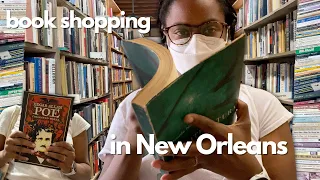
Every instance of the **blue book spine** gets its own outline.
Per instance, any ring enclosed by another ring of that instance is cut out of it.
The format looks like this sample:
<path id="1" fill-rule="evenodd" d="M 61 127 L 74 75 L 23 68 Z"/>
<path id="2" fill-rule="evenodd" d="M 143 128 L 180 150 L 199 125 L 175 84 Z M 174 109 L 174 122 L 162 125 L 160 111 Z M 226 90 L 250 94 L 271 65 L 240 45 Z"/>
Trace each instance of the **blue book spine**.
<path id="1" fill-rule="evenodd" d="M 84 74 L 83 78 L 84 76 L 84 87 L 85 95 L 88 99 L 89 95 L 88 97 L 87 86 L 87 66 L 84 66 L 83 71 L 84 71 L 83 75 Z"/>

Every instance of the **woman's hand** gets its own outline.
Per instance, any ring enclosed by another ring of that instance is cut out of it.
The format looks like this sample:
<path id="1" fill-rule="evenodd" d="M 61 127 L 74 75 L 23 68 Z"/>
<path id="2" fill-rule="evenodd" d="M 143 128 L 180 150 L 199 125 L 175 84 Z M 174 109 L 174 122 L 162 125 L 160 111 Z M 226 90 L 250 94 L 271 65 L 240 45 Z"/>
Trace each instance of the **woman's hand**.
<path id="1" fill-rule="evenodd" d="M 28 140 L 31 139 L 24 133 L 19 131 L 15 131 L 17 132 L 14 132 L 7 138 L 6 139 L 4 150 L 2 151 L 1 152 L 0 156 L 7 162 L 8 162 L 14 159 L 22 161 L 28 161 L 28 158 L 20 155 L 18 154 L 23 153 L 31 154 L 35 153 L 34 148 L 36 147 L 35 144 Z"/>
<path id="2" fill-rule="evenodd" d="M 48 158 L 47 161 L 53 165 L 54 165 L 60 168 L 63 173 L 70 173 L 72 169 L 73 162 L 75 161 L 75 149 L 69 143 L 65 142 L 57 142 L 48 148 L 48 152 L 45 152 L 45 154 L 52 158 Z"/>
<path id="3" fill-rule="evenodd" d="M 137 148 L 137 134 L 142 134 L 142 131 L 139 123 L 134 112 L 133 113 L 133 109 L 130 113 L 130 118 L 128 120 L 127 128 L 128 130 L 126 134 L 125 141 L 130 143 L 131 153 L 135 153 Z"/>
<path id="4" fill-rule="evenodd" d="M 229 179 L 247 180 L 257 174 L 261 173 L 263 169 L 255 156 L 247 153 L 243 155 L 239 155 L 233 152 L 232 156 L 228 154 L 228 149 L 225 145 L 222 152 L 217 153 L 216 150 L 213 154 L 205 155 L 201 154 L 198 150 L 194 142 L 190 147 L 186 155 L 179 154 L 175 155 L 175 159 L 169 162 L 165 162 L 157 160 L 152 163 L 153 167 L 168 171 L 169 173 L 163 176 L 161 180 L 176 180 L 201 168 L 203 168 L 223 176 Z M 216 141 L 228 141 L 228 133 L 232 133 L 233 137 L 233 142 L 242 141 L 247 145 L 251 140 L 251 125 L 247 105 L 243 102 L 239 100 L 237 106 L 237 121 L 231 125 L 225 125 L 199 115 L 193 114 L 187 115 L 185 118 L 185 122 L 200 129 L 204 132 L 210 134 L 215 137 Z M 211 141 L 204 140 L 202 143 L 202 147 L 207 150 L 211 147 Z M 169 156 L 174 154 L 168 153 Z"/>

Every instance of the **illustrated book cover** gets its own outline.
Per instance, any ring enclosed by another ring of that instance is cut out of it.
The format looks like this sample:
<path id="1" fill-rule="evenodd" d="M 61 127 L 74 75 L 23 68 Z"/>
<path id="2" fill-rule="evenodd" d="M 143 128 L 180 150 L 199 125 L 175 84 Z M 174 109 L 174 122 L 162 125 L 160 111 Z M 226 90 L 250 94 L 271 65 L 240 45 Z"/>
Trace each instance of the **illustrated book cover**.
<path id="1" fill-rule="evenodd" d="M 17 160 L 15 161 L 40 166 L 57 169 L 59 168 L 47 162 L 47 156 L 44 154 L 51 145 L 56 142 L 66 141 L 66 139 L 70 121 L 73 115 L 72 111 L 74 99 L 74 97 L 70 97 L 55 95 L 51 95 L 24 91 L 23 98 L 21 114 L 20 125 L 19 130 L 24 133 L 30 137 L 32 142 L 36 144 L 35 153 L 34 155 L 26 154 L 21 155 L 29 158 L 29 161 L 22 161 Z"/>
<path id="2" fill-rule="evenodd" d="M 211 56 L 193 68 L 181 75 L 178 74 L 170 53 L 168 49 L 158 43 L 142 38 L 122 42 L 122 46 L 129 62 L 141 86 L 141 90 L 132 101 L 132 106 L 144 134 L 146 140 L 148 140 L 150 134 L 154 134 L 154 140 L 155 144 L 160 141 L 171 141 L 176 144 L 179 141 L 185 142 L 198 138 L 202 133 L 199 129 L 187 125 L 183 120 L 186 115 L 190 113 L 196 113 L 207 117 L 215 121 L 228 125 L 234 122 L 236 115 L 236 105 L 238 98 L 240 89 L 245 49 L 245 35 L 242 35 Z M 155 158 L 157 159 L 161 158 L 156 153 Z"/>

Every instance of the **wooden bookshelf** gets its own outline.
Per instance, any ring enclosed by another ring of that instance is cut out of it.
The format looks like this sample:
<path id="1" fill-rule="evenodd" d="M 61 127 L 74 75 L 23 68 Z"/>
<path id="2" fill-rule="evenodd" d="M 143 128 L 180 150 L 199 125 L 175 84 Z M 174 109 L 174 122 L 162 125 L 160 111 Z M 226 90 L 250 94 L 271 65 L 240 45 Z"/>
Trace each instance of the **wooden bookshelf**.
<path id="1" fill-rule="evenodd" d="M 47 47 L 42 45 L 30 43 L 29 42 L 25 42 L 24 49 L 26 53 L 57 53 L 58 51 L 58 50 L 51 47 Z"/>
<path id="2" fill-rule="evenodd" d="M 285 18 L 286 15 L 296 9 L 297 9 L 297 0 L 291 0 L 284 4 L 283 6 L 267 15 L 255 22 L 244 28 L 244 30 L 245 32 L 254 31 L 258 29 L 260 27 L 265 26 L 269 23 L 274 22 L 281 19 Z"/>
<path id="3" fill-rule="evenodd" d="M 109 4 L 108 4 L 110 8 L 114 9 L 113 10 L 114 15 L 119 15 L 121 12 L 121 10 L 114 0 L 108 0 Z"/>
<path id="4" fill-rule="evenodd" d="M 258 63 L 261 63 L 263 61 L 275 63 L 276 62 L 280 63 L 285 62 L 289 62 L 294 61 L 295 55 L 295 51 L 289 51 L 287 52 L 281 53 L 269 55 L 261 57 L 254 58 L 250 59 L 246 59 L 245 58 L 244 63 L 250 65 Z"/>
<path id="5" fill-rule="evenodd" d="M 57 5 L 59 6 L 63 6 L 68 8 L 69 10 L 73 10 L 75 15 L 81 18 L 90 17 L 84 13 L 79 9 L 68 1 L 64 0 L 57 0 Z"/>
<path id="6" fill-rule="evenodd" d="M 244 23 L 246 18 L 249 22 L 247 14 L 243 14 L 242 21 L 243 27 L 236 31 L 235 38 L 240 36 L 241 34 L 245 33 L 248 37 L 250 33 L 266 26 L 269 24 L 274 23 L 278 21 L 282 21 L 286 19 L 288 14 L 292 13 L 293 11 L 297 10 L 297 6 L 298 0 L 290 0 L 281 6 L 277 9 L 273 10 L 268 14 L 262 17 L 248 25 Z M 295 50 L 290 48 L 289 52 L 285 43 L 285 47 L 281 46 L 283 49 L 284 47 L 286 52 L 283 53 L 284 49 L 278 50 L 275 50 L 275 52 L 282 52 L 279 53 L 271 54 L 259 57 L 251 58 L 247 58 L 250 49 L 248 49 L 249 44 L 247 44 L 246 51 L 246 55 L 244 59 L 244 66 L 249 65 L 254 65 L 258 66 L 271 63 L 276 64 L 284 63 L 293 64 L 295 63 Z M 245 4 L 247 0 L 236 0 L 234 4 L 233 3 L 233 7 L 237 12 L 241 7 L 246 12 L 245 8 Z M 288 106 L 293 106 L 293 100 L 287 100 L 279 99 L 282 104 Z M 244 68 L 243 76 L 243 83 L 245 80 L 245 75 L 246 73 Z M 254 48 L 258 48 L 258 44 L 255 44 Z M 265 47 L 264 52 L 268 51 Z M 258 49 L 256 55 L 258 57 Z M 253 77 L 257 78 L 257 74 Z M 276 48 L 280 48 L 279 47 L 275 45 Z M 292 80 L 293 82 L 293 77 Z"/>
<path id="7" fill-rule="evenodd" d="M 235 32 L 234 38 L 235 37 L 236 38 L 243 34 L 244 32 L 243 28 L 240 29 Z"/>
<path id="8" fill-rule="evenodd" d="M 87 143 L 90 145 L 94 142 L 100 137 L 107 134 L 110 127 L 108 127 L 106 128 L 94 137 Z"/>
<path id="9" fill-rule="evenodd" d="M 287 100 L 279 99 L 280 102 L 285 105 L 293 106 L 294 105 L 294 101 L 292 100 Z"/>
<path id="10" fill-rule="evenodd" d="M 66 61 L 74 61 L 80 63 L 84 63 L 88 64 L 99 65 L 108 66 L 108 62 L 106 61 L 93 59 L 91 58 L 85 57 L 78 55 L 63 51 L 62 51 L 59 53 L 67 58 Z"/>
<path id="11" fill-rule="evenodd" d="M 46 84 L 37 82 L 37 78 L 40 80 L 47 80 L 49 72 L 47 64 L 51 63 L 51 82 L 55 82 L 55 91 L 53 94 L 77 97 L 73 105 L 73 112 L 79 112 L 79 115 L 84 115 L 84 110 L 90 103 L 92 106 L 92 110 L 96 110 L 93 115 L 90 113 L 88 121 L 92 115 L 91 127 L 95 126 L 95 132 L 92 133 L 93 138 L 88 139 L 88 149 L 91 150 L 93 146 L 99 144 L 103 139 L 102 137 L 107 134 L 113 117 L 112 111 L 113 103 L 113 84 L 111 76 L 113 68 L 118 68 L 131 72 L 132 68 L 123 66 L 113 67 L 110 63 L 112 52 L 116 52 L 124 58 L 126 57 L 122 51 L 111 47 L 113 39 L 109 38 L 113 35 L 122 40 L 125 39 L 115 31 L 109 34 L 106 29 L 102 29 L 98 34 L 92 33 L 88 30 L 80 31 L 84 29 L 72 29 L 68 32 L 60 30 L 56 23 L 61 20 L 57 18 L 58 7 L 65 7 L 66 10 L 73 11 L 75 16 L 81 19 L 95 15 L 109 15 L 109 11 L 111 7 L 114 16 L 120 15 L 121 10 L 114 0 L 86 0 L 83 4 L 80 0 L 72 4 L 72 1 L 64 0 L 52 1 L 52 6 L 42 6 L 41 1 L 35 3 L 43 12 L 44 8 L 50 8 L 53 17 L 57 17 L 54 23 L 58 29 L 53 28 L 51 32 L 47 34 L 40 34 L 46 32 L 39 29 L 34 29 L 37 31 L 25 31 L 25 41 L 21 43 L 23 47 L 22 48 L 12 52 L 17 54 L 17 59 L 22 60 L 13 65 L 17 67 L 11 71 L 20 72 L 20 69 L 25 69 L 24 76 L 20 75 L 23 82 L 22 88 L 29 86 L 31 81 L 28 76 L 30 72 L 34 73 L 36 62 L 26 62 L 25 57 L 35 58 L 40 63 L 36 64 L 41 67 L 42 72 L 38 71 L 37 73 L 42 73 L 43 76 L 39 77 L 39 74 L 33 74 L 34 80 L 33 85 L 36 87 L 51 87 Z M 105 53 L 107 58 L 95 59 L 90 57 L 90 52 L 94 52 Z M 119 83 L 124 85 L 130 83 L 132 83 L 133 79 L 128 80 L 124 78 Z M 130 92 L 121 94 L 118 99 L 125 98 Z M 98 179 L 100 172 L 94 172 L 95 176 L 90 179 Z M 90 77 L 84 75 L 84 69 L 91 73 Z M 89 7 L 83 5 L 85 2 L 95 4 Z M 52 47 L 42 45 L 48 43 L 43 41 L 49 39 L 49 43 Z M 47 89 L 41 88 L 39 93 L 44 93 Z M 89 155 L 89 159 L 94 159 L 94 153 Z M 19 101 L 15 100 L 10 106 Z M 107 12 L 100 12 L 105 9 Z M 59 41 L 62 37 L 64 41 Z M 1 106 L 1 111 L 5 108 Z M 33 68 L 30 71 L 29 67 Z M 80 35 L 82 37 L 77 39 Z M 99 113 L 99 116 L 95 113 Z M 105 6 L 105 8 L 100 7 Z"/>
<path id="12" fill-rule="evenodd" d="M 116 102 L 120 101 L 120 102 L 128 95 L 133 91 L 133 76 L 132 69 L 129 64 L 129 67 L 126 66 L 125 62 L 127 58 L 123 51 L 120 44 L 120 48 L 116 48 L 112 45 L 114 45 L 114 38 L 118 40 L 116 41 L 121 41 L 125 40 L 122 36 L 115 31 L 112 31 L 112 33 L 108 35 L 110 40 L 109 44 L 110 48 L 109 47 L 110 54 L 112 54 L 109 58 L 111 58 L 109 66 L 111 70 L 111 83 L 112 92 L 115 92 L 114 86 L 120 87 L 123 88 L 119 91 L 122 92 L 117 96 L 116 96 L 112 93 L 111 96 L 111 104 L 116 104 Z M 118 55 L 116 56 L 121 56 L 121 62 L 119 63 L 114 63 L 112 59 L 113 54 L 114 53 Z M 112 71 L 117 71 L 117 72 L 121 71 L 121 75 L 122 79 L 112 77 L 113 76 Z M 130 74 L 131 79 L 129 80 L 125 79 L 125 73 L 127 70 Z M 112 106 L 112 109 L 110 109 L 111 115 L 113 117 L 115 112 L 117 108 Z M 126 86 L 127 84 L 131 84 L 131 91 L 127 92 L 126 91 Z"/>
<path id="13" fill-rule="evenodd" d="M 76 102 L 75 101 L 74 106 L 81 105 L 85 103 L 91 102 L 102 98 L 110 96 L 109 92 L 108 94 L 103 95 L 90 98 L 82 99 L 81 98 L 80 102 Z"/>

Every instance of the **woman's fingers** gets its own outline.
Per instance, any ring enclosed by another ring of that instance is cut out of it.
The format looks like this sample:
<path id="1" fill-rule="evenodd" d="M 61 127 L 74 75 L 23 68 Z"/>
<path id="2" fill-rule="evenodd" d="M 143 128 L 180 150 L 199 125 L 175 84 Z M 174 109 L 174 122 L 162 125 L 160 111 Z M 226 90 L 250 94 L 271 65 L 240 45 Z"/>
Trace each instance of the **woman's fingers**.
<path id="1" fill-rule="evenodd" d="M 61 147 L 67 149 L 69 151 L 73 151 L 71 152 L 75 151 L 71 144 L 68 143 L 64 141 L 60 141 L 62 142 L 57 142 L 52 145 L 55 147 Z"/>
<path id="2" fill-rule="evenodd" d="M 22 146 L 28 147 L 34 149 L 36 147 L 35 144 L 27 140 L 20 137 L 21 138 L 15 137 L 11 138 L 9 138 L 6 142 L 7 145 L 11 145 Z"/>
<path id="3" fill-rule="evenodd" d="M 22 153 L 31 154 L 35 153 L 35 151 L 31 149 L 25 148 L 21 146 L 9 145 L 11 146 L 6 146 L 5 149 L 7 152 L 18 153 Z"/>
<path id="4" fill-rule="evenodd" d="M 191 167 L 193 167 L 198 164 L 197 163 L 196 159 L 193 157 L 181 158 L 176 157 L 176 158 L 168 162 L 166 162 L 159 160 L 153 161 L 152 166 L 156 168 L 161 169 L 165 171 L 169 171 L 169 172 L 181 170 Z"/>
<path id="5" fill-rule="evenodd" d="M 68 156 L 70 153 L 70 151 L 62 147 L 54 146 L 50 146 L 48 149 L 49 152 L 52 152 L 62 154 L 66 156 Z"/>
<path id="6" fill-rule="evenodd" d="M 63 163 L 52 159 L 46 159 L 46 161 L 53 165 L 58 167 L 63 168 Z"/>
<path id="7" fill-rule="evenodd" d="M 248 120 L 249 122 L 249 112 L 248 107 L 246 103 L 240 100 L 238 100 L 237 105 L 237 113 L 236 111 L 238 119 L 239 120 Z"/>
<path id="8" fill-rule="evenodd" d="M 48 156 L 61 162 L 65 162 L 66 160 L 66 156 L 58 153 L 50 152 L 48 152 L 44 153 Z"/>
<path id="9" fill-rule="evenodd" d="M 220 123 L 216 122 L 215 121 L 201 115 L 195 114 L 189 114 L 185 117 L 184 121 L 188 124 L 192 126 L 194 126 L 198 128 L 204 132 L 207 133 L 214 135 L 224 131 L 226 128 L 226 126 Z"/>
<path id="10" fill-rule="evenodd" d="M 27 161 L 30 159 L 28 158 L 15 153 L 10 153 L 10 157 L 13 159 L 19 160 L 22 161 Z"/>
<path id="11" fill-rule="evenodd" d="M 169 173 L 171 174 L 166 174 L 162 176 L 161 180 L 177 180 L 181 178 L 186 175 L 190 174 L 200 168 L 196 167 L 192 167 L 192 166 L 190 167 L 186 167 L 186 169 L 181 170 L 173 172 Z"/>
<path id="12" fill-rule="evenodd" d="M 8 137 L 13 138 L 18 138 L 29 139 L 29 137 L 24 133 L 20 131 L 17 131 L 13 133 Z"/>

